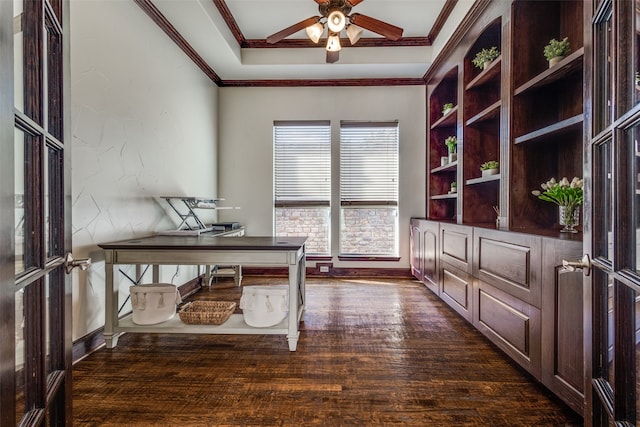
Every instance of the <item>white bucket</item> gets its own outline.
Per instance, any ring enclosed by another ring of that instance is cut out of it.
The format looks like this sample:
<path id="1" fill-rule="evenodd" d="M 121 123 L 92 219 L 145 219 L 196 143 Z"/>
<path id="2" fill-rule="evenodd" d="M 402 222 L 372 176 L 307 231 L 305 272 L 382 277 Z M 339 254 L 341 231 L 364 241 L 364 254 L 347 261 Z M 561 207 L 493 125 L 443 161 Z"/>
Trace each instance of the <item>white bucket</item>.
<path id="1" fill-rule="evenodd" d="M 136 324 L 141 325 L 148 325 L 160 323 L 170 319 L 176 314 L 176 305 L 182 301 L 176 286 L 172 284 L 168 284 L 156 283 L 131 286 L 130 289 L 131 303 L 133 311 L 132 321 Z"/>
<path id="2" fill-rule="evenodd" d="M 240 307 L 243 311 L 244 320 L 247 325 L 255 327 L 268 327 L 276 325 L 281 322 L 287 317 L 288 311 L 288 287 L 284 286 L 244 286 L 240 302 Z"/>

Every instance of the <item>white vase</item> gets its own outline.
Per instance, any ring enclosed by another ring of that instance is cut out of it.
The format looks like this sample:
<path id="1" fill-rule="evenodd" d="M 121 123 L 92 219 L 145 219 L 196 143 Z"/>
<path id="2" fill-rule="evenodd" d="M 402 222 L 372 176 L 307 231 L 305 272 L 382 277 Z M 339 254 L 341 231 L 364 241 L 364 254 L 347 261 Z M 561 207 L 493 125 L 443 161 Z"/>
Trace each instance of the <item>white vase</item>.
<path id="1" fill-rule="evenodd" d="M 482 177 L 486 177 L 498 174 L 499 173 L 499 169 L 495 168 L 491 169 L 482 170 Z"/>
<path id="2" fill-rule="evenodd" d="M 447 156 L 441 156 L 441 166 L 446 166 L 449 162 L 449 157 Z"/>
<path id="3" fill-rule="evenodd" d="M 453 152 L 455 153 L 449 153 L 448 158 L 449 163 L 451 163 L 457 160 L 457 153 Z"/>
<path id="4" fill-rule="evenodd" d="M 560 61 L 565 58 L 563 57 L 565 56 L 556 56 L 558 57 L 551 58 L 549 61 L 549 68 L 553 67 L 554 66 Z"/>

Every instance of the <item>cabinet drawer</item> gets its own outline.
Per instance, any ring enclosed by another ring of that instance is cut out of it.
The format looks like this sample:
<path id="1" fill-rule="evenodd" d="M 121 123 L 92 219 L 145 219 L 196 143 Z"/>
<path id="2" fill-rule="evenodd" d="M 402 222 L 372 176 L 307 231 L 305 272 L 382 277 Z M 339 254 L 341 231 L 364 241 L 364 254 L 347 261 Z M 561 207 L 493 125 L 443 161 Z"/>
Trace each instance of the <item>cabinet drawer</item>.
<path id="1" fill-rule="evenodd" d="M 474 297 L 476 302 L 473 321 L 475 327 L 491 340 L 495 344 L 539 380 L 541 367 L 541 339 L 540 310 L 496 288 L 477 279 L 474 285 Z"/>
<path id="2" fill-rule="evenodd" d="M 454 267 L 441 262 L 441 272 L 440 270 L 441 284 L 440 297 L 463 317 L 472 323 L 472 310 L 473 306 L 472 302 L 473 296 L 472 276 L 469 274 Z"/>
<path id="3" fill-rule="evenodd" d="M 525 235 L 482 229 L 475 229 L 474 234 L 474 261 L 473 270 L 474 276 L 528 303 L 540 308 L 541 302 L 541 285 L 540 281 L 541 267 L 541 238 L 537 236 Z"/>
<path id="4" fill-rule="evenodd" d="M 440 252 L 441 260 L 446 262 L 455 267 L 468 273 L 472 273 L 472 257 L 473 253 L 472 249 L 473 241 L 473 228 L 471 227 L 453 224 L 441 224 L 440 229 Z"/>

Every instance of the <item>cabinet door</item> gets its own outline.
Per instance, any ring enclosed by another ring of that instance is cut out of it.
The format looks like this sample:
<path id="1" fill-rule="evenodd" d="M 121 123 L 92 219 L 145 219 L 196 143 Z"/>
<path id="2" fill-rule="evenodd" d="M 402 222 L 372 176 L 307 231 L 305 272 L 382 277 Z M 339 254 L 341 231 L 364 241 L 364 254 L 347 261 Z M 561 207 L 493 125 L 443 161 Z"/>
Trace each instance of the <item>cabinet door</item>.
<path id="1" fill-rule="evenodd" d="M 423 271 L 422 262 L 423 258 L 422 253 L 423 249 L 422 240 L 422 233 L 420 227 L 420 221 L 416 219 L 410 219 L 410 262 L 411 272 L 414 277 L 419 280 L 423 280 Z"/>
<path id="2" fill-rule="evenodd" d="M 422 262 L 423 268 L 423 283 L 436 294 L 440 293 L 438 264 L 439 265 L 438 247 L 439 227 L 439 222 L 424 221 L 421 227 L 423 234 L 423 258 Z"/>
<path id="3" fill-rule="evenodd" d="M 540 282 L 541 266 L 541 237 L 531 235 L 511 233 L 477 228 L 474 231 L 474 243 L 473 272 L 474 276 L 516 297 L 525 302 L 540 308 L 541 304 L 541 286 Z"/>
<path id="4" fill-rule="evenodd" d="M 542 382 L 574 410 L 579 413 L 583 412 L 584 392 L 584 371 L 583 326 L 583 275 L 581 271 L 570 272 L 562 268 L 562 259 L 580 259 L 583 245 L 579 242 L 568 242 L 555 239 L 543 239 L 543 277 L 542 336 Z"/>
<path id="5" fill-rule="evenodd" d="M 539 309 L 516 298 L 486 283 L 476 279 L 474 283 L 474 294 L 473 323 L 475 327 L 515 361 L 537 378 L 540 379 L 541 361 L 541 333 L 540 329 L 541 315 Z"/>
<path id="6" fill-rule="evenodd" d="M 469 226 L 458 225 L 454 224 L 440 223 L 440 256 L 441 260 L 467 273 L 471 274 L 472 270 L 472 262 L 473 228 Z"/>
<path id="7" fill-rule="evenodd" d="M 463 317 L 470 322 L 472 322 L 473 315 L 472 311 L 473 307 L 473 281 L 472 276 L 468 273 L 450 265 L 444 262 L 440 262 L 441 291 L 440 294 L 441 299 L 445 302 Z"/>

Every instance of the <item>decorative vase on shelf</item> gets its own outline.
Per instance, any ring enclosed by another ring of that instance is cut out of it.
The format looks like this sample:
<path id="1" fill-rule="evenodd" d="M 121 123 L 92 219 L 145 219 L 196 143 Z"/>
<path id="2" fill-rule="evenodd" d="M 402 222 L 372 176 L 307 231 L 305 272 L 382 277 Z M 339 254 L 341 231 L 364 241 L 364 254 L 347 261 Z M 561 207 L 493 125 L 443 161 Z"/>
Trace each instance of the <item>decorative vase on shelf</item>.
<path id="1" fill-rule="evenodd" d="M 550 59 L 549 60 L 549 68 L 553 67 L 554 66 L 560 61 L 566 57 L 564 56 L 557 56 Z"/>
<path id="2" fill-rule="evenodd" d="M 489 61 L 485 61 L 483 64 L 483 70 L 487 70 L 491 65 L 493 61 L 491 60 Z"/>
<path id="3" fill-rule="evenodd" d="M 447 156 L 441 156 L 441 166 L 446 166 L 449 162 L 449 157 Z"/>
<path id="4" fill-rule="evenodd" d="M 559 205 L 559 225 L 565 226 L 559 231 L 566 233 L 578 233 L 578 231 L 574 228 L 579 225 L 580 209 L 578 205 Z"/>
<path id="5" fill-rule="evenodd" d="M 453 152 L 453 153 L 450 152 L 448 156 L 448 161 L 449 163 L 453 163 L 453 162 L 457 161 L 457 153 Z"/>
<path id="6" fill-rule="evenodd" d="M 482 177 L 486 177 L 494 175 L 496 175 L 499 173 L 499 169 L 495 168 L 490 168 L 492 169 L 488 169 L 482 170 Z"/>

